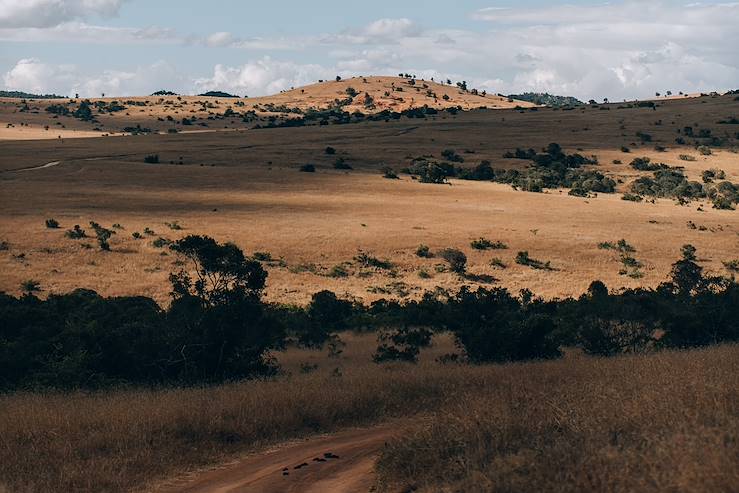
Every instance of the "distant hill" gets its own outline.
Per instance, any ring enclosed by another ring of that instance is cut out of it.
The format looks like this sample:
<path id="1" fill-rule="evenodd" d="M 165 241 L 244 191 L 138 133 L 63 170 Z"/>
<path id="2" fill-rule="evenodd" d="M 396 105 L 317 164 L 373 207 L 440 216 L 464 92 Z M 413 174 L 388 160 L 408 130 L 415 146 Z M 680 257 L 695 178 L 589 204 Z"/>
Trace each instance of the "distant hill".
<path id="1" fill-rule="evenodd" d="M 583 105 L 584 103 L 576 98 L 568 96 L 564 96 L 552 95 L 548 93 L 543 93 L 525 92 L 527 93 L 509 95 L 510 98 L 529 102 L 539 105 L 544 105 L 552 107 L 572 106 L 577 105 Z"/>
<path id="2" fill-rule="evenodd" d="M 42 95 L 29 93 L 21 91 L 10 91 L 0 90 L 0 97 L 7 98 L 35 99 L 64 99 L 67 97 L 54 94 L 46 94 Z"/>
<path id="3" fill-rule="evenodd" d="M 233 98 L 239 98 L 239 96 L 230 94 L 222 91 L 208 91 L 208 92 L 201 94 L 197 96 L 212 97 Z"/>

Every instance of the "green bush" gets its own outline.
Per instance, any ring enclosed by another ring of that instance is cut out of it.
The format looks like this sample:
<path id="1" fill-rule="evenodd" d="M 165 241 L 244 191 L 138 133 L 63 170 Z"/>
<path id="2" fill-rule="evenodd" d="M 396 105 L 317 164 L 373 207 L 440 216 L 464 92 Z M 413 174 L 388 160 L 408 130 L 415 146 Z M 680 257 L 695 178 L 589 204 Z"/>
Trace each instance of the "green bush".
<path id="1" fill-rule="evenodd" d="M 273 259 L 271 255 L 272 254 L 268 252 L 256 251 L 252 256 L 253 259 L 260 262 L 271 262 Z"/>
<path id="2" fill-rule="evenodd" d="M 383 167 L 381 171 L 382 173 L 383 178 L 390 179 L 399 179 L 399 178 L 396 172 L 390 167 Z"/>
<path id="3" fill-rule="evenodd" d="M 158 238 L 152 241 L 152 245 L 156 248 L 163 248 L 168 245 L 169 245 L 173 242 L 172 241 L 166 238 L 162 237 L 158 237 Z"/>
<path id="4" fill-rule="evenodd" d="M 328 277 L 339 278 L 349 277 L 349 273 L 344 265 L 339 264 L 334 266 L 330 269 L 328 273 Z"/>
<path id="5" fill-rule="evenodd" d="M 621 198 L 623 200 L 628 201 L 639 202 L 643 201 L 643 197 L 639 195 L 630 193 L 624 193 Z"/>
<path id="6" fill-rule="evenodd" d="M 429 258 L 433 257 L 433 255 L 430 251 L 430 250 L 429 246 L 422 244 L 420 245 L 419 245 L 415 252 L 416 256 L 423 258 Z"/>
<path id="7" fill-rule="evenodd" d="M 68 230 L 65 232 L 65 236 L 71 239 L 79 239 L 87 237 L 85 231 L 81 229 L 79 225 L 74 225 L 73 229 Z"/>
<path id="8" fill-rule="evenodd" d="M 373 268 L 385 270 L 389 270 L 393 268 L 393 263 L 387 260 L 382 260 L 369 254 L 360 250 L 353 260 L 358 263 L 362 267 L 369 268 Z"/>
<path id="9" fill-rule="evenodd" d="M 516 256 L 515 261 L 517 264 L 527 266 L 539 270 L 554 270 L 551 265 L 550 261 L 543 262 L 539 260 L 534 259 L 530 257 L 528 251 L 519 251 Z"/>
<path id="10" fill-rule="evenodd" d="M 464 162 L 464 158 L 458 154 L 457 154 L 455 150 L 451 149 L 446 149 L 441 152 L 441 155 L 445 160 L 453 162 L 460 162 L 458 163 Z"/>
<path id="11" fill-rule="evenodd" d="M 506 244 L 502 242 L 498 241 L 494 242 L 488 239 L 482 237 L 472 241 L 470 245 L 473 249 L 479 250 L 500 249 L 506 249 L 508 248 Z"/>
<path id="12" fill-rule="evenodd" d="M 439 252 L 438 251 L 438 256 L 446 261 L 452 271 L 459 274 L 463 274 L 466 270 L 467 258 L 463 252 L 457 249 L 451 248 L 446 248 Z"/>
<path id="13" fill-rule="evenodd" d="M 493 267 L 502 269 L 506 269 L 508 267 L 507 266 L 502 259 L 496 257 L 492 259 L 491 258 L 490 265 Z"/>
<path id="14" fill-rule="evenodd" d="M 20 287 L 22 292 L 28 294 L 32 294 L 41 291 L 41 287 L 39 282 L 35 280 L 26 280 L 21 283 Z"/>
<path id="15" fill-rule="evenodd" d="M 50 218 L 45 220 L 45 224 L 47 228 L 53 229 L 57 229 L 61 226 L 60 225 L 58 221 L 52 218 Z"/>
<path id="16" fill-rule="evenodd" d="M 352 168 L 345 160 L 345 159 L 340 157 L 335 160 L 334 165 L 333 164 L 334 169 L 345 170 L 351 170 Z"/>
<path id="17" fill-rule="evenodd" d="M 110 250 L 109 240 L 113 234 L 117 234 L 113 230 L 103 227 L 99 224 L 93 221 L 90 221 L 90 227 L 94 230 L 98 244 L 101 250 L 108 251 Z"/>

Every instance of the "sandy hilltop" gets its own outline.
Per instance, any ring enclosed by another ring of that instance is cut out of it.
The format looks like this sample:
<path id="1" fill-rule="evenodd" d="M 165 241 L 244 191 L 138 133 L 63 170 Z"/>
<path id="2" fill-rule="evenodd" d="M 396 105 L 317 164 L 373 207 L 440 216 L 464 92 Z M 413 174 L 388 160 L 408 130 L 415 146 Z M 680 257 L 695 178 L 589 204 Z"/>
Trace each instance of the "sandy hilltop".
<path id="1" fill-rule="evenodd" d="M 158 95 L 148 96 L 65 99 L 32 99 L 0 98 L 0 140 L 18 140 L 122 135 L 142 129 L 158 132 L 178 131 L 187 132 L 242 129 L 272 121 L 299 118 L 307 112 L 335 110 L 352 114 L 359 112 L 370 115 L 386 112 L 400 112 L 425 107 L 437 109 L 458 108 L 465 110 L 484 108 L 494 109 L 527 108 L 535 105 L 463 86 L 407 77 L 369 76 L 338 80 L 322 81 L 269 96 L 249 98 L 243 97 Z M 93 118 L 87 120 L 73 117 L 82 101 L 89 101 Z"/>

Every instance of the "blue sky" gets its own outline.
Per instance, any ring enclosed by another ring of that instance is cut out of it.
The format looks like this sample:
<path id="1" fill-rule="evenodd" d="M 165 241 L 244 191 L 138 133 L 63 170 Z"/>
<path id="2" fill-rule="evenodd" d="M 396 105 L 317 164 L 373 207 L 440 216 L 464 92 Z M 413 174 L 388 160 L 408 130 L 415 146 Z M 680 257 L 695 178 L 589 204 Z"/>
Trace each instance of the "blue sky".
<path id="1" fill-rule="evenodd" d="M 623 99 L 649 96 L 657 91 L 690 92 L 739 88 L 739 3 L 691 3 L 661 0 L 600 2 L 519 0 L 514 2 L 470 0 L 418 2 L 376 1 L 363 3 L 332 0 L 318 1 L 148 0 L 0 0 L 0 85 L 7 89 L 87 95 L 141 95 L 165 88 L 188 94 L 214 89 L 257 96 L 335 76 L 412 73 L 420 76 L 469 80 L 470 85 L 493 92 L 547 91 L 587 99 Z"/>

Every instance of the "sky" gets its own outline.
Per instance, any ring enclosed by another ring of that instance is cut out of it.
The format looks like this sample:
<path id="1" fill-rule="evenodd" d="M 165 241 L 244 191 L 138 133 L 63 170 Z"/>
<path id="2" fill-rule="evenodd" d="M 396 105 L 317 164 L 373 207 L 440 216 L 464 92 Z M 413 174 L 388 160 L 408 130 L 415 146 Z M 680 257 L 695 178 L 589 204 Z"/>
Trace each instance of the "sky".
<path id="1" fill-rule="evenodd" d="M 163 88 L 187 95 L 215 89 L 248 96 L 266 95 L 336 76 L 416 74 L 419 78 L 452 79 L 489 92 L 507 94 L 531 91 L 575 96 L 583 100 L 608 98 L 612 101 L 648 97 L 657 92 L 706 92 L 739 89 L 739 2 L 693 2 L 657 0 L 598 2 L 588 1 L 492 0 L 394 1 L 283 0 L 279 1 L 231 0 L 0 0 L 0 84 L 4 89 L 85 97 L 146 95 Z"/>

